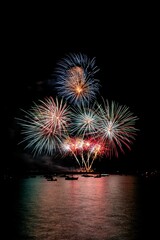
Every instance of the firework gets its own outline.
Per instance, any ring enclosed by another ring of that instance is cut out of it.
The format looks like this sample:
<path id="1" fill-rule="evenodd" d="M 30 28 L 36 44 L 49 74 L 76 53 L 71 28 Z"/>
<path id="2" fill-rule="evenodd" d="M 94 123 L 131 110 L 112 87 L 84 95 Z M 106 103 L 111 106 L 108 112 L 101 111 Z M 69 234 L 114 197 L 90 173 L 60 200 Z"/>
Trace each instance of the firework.
<path id="1" fill-rule="evenodd" d="M 60 100 L 49 97 L 43 101 L 39 100 L 38 104 L 34 103 L 34 104 L 29 111 L 22 110 L 25 115 L 24 118 L 17 118 L 18 122 L 21 126 L 22 130 L 23 139 L 21 143 L 26 142 L 26 148 L 29 149 L 33 152 L 34 156 L 42 154 L 49 155 L 59 152 L 65 156 L 68 154 L 74 156 L 81 169 L 84 169 L 88 172 L 92 170 L 92 166 L 96 158 L 106 155 L 108 157 L 114 156 L 118 157 L 119 152 L 125 153 L 125 148 L 130 149 L 138 130 L 135 125 L 138 118 L 131 112 L 127 106 L 119 104 L 113 101 L 110 102 L 102 98 L 102 102 L 98 103 L 96 99 L 99 92 L 100 85 L 99 80 L 95 78 L 95 75 L 99 70 L 96 65 L 96 58 L 89 59 L 85 54 L 78 53 L 80 54 L 68 54 L 57 63 L 57 66 L 53 74 L 54 79 L 53 83 L 58 94 L 62 99 Z"/>
<path id="2" fill-rule="evenodd" d="M 96 95 L 99 91 L 100 84 L 98 79 L 95 79 L 95 75 L 99 70 L 95 64 L 95 58 L 91 59 L 89 58 L 84 54 L 78 53 L 80 54 L 70 54 L 68 55 L 59 62 L 58 61 L 57 67 L 53 75 L 55 78 L 55 87 L 59 95 L 63 97 L 68 101 L 73 104 L 78 105 L 82 103 L 90 102 L 95 99 L 96 99 Z"/>
<path id="3" fill-rule="evenodd" d="M 105 155 L 108 157 L 114 156 L 118 157 L 119 151 L 125 153 L 125 148 L 131 149 L 131 144 L 132 144 L 138 129 L 135 128 L 135 123 L 138 118 L 131 113 L 127 106 L 119 104 L 113 101 L 109 102 L 110 101 L 102 99 L 104 100 L 100 104 L 96 102 L 90 106 L 82 105 L 72 109 L 71 116 L 71 122 L 69 130 L 72 137 L 68 138 L 67 141 L 63 145 L 63 150 L 65 150 L 65 153 L 72 154 L 76 159 L 81 168 L 88 172 L 90 171 L 95 160 L 100 157 Z"/>
<path id="4" fill-rule="evenodd" d="M 81 169 L 85 169 L 86 173 L 87 172 L 91 171 L 92 166 L 96 158 L 104 155 L 106 150 L 106 146 L 103 141 L 100 140 L 102 139 L 97 139 L 90 137 L 91 138 L 87 138 L 73 137 L 74 138 L 69 137 L 63 142 L 62 146 L 63 150 L 66 155 L 69 154 L 73 155 L 78 163 Z"/>
<path id="5" fill-rule="evenodd" d="M 72 110 L 71 119 L 72 119 L 70 127 L 70 132 L 79 136 L 91 136 L 95 135 L 98 131 L 99 126 L 98 122 L 99 122 L 98 108 L 95 103 L 91 105 L 86 105 L 82 104 L 82 105 L 75 107 L 77 108 L 72 108 Z"/>
<path id="6" fill-rule="evenodd" d="M 119 150 L 124 153 L 124 147 L 131 149 L 131 145 L 135 139 L 135 135 L 138 130 L 135 126 L 136 120 L 138 119 L 136 115 L 135 117 L 126 105 L 120 105 L 112 100 L 111 103 L 107 100 L 103 100 L 103 105 L 99 105 L 99 129 L 98 136 L 105 142 L 106 142 L 108 150 L 107 152 L 110 156 L 114 155 L 118 157 L 118 154 Z"/>
<path id="7" fill-rule="evenodd" d="M 55 101 L 51 96 L 43 101 L 39 99 L 39 104 L 34 103 L 34 106 L 28 111 L 21 110 L 25 113 L 24 118 L 17 118 L 18 122 L 22 128 L 21 132 L 24 137 L 23 142 L 27 143 L 25 148 L 31 149 L 34 155 L 45 154 L 50 155 L 59 148 L 60 151 L 60 146 L 62 141 L 66 136 L 68 126 L 70 120 L 69 116 L 70 112 L 69 113 L 69 108 L 63 100 L 58 101 L 57 97 Z"/>

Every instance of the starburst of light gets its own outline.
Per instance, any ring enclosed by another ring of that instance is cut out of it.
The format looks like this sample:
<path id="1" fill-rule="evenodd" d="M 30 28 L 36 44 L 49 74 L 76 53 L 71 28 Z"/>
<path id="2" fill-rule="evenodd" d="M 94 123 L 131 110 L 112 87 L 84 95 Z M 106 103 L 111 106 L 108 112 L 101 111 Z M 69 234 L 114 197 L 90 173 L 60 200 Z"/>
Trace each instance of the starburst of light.
<path id="1" fill-rule="evenodd" d="M 118 154 L 119 150 L 124 153 L 124 147 L 129 148 L 127 149 L 131 150 L 131 145 L 135 139 L 138 130 L 135 126 L 135 124 L 138 119 L 129 109 L 129 107 L 122 105 L 119 104 L 114 101 L 109 102 L 108 100 L 103 100 L 103 105 L 99 105 L 99 131 L 98 136 L 103 139 L 103 141 L 107 144 L 109 149 L 108 153 L 113 156 L 113 154 L 118 157 Z"/>
<path id="2" fill-rule="evenodd" d="M 73 109 L 71 116 L 72 121 L 70 126 L 70 130 L 72 134 L 80 136 L 91 136 L 95 135 L 98 131 L 99 123 L 98 125 L 99 119 L 99 115 L 97 114 L 98 110 L 98 107 L 96 107 L 95 103 L 86 105 L 83 104 Z"/>
<path id="3" fill-rule="evenodd" d="M 73 138 L 69 137 L 62 142 L 62 148 L 65 155 L 66 155 L 70 154 L 74 156 L 81 169 L 85 169 L 86 172 L 89 172 L 91 169 L 94 162 L 96 158 L 104 155 L 108 150 L 106 147 L 106 146 L 103 141 L 100 140 L 102 139 L 97 139 L 90 137 L 91 138 L 72 137 Z"/>
<path id="4" fill-rule="evenodd" d="M 48 97 L 43 101 L 39 99 L 39 104 L 34 103 L 34 104 L 29 111 L 22 110 L 25 114 L 24 118 L 17 118 L 18 122 L 21 126 L 22 130 L 22 134 L 24 138 L 22 142 L 26 142 L 26 148 L 32 149 L 34 155 L 45 154 L 51 155 L 56 149 L 60 150 L 60 146 L 62 141 L 66 136 L 68 127 L 70 120 L 70 112 L 69 108 L 63 100 L 63 99 L 59 101 L 58 99 L 54 100 L 52 97 Z"/>
<path id="5" fill-rule="evenodd" d="M 85 168 L 86 171 L 90 171 L 95 160 L 95 159 L 104 155 L 109 156 L 114 156 L 118 157 L 119 152 L 125 153 L 125 148 L 131 150 L 131 146 L 134 140 L 138 130 L 135 126 L 136 122 L 138 119 L 130 110 L 127 106 L 118 104 L 114 101 L 109 101 L 102 98 L 102 102 L 97 102 L 97 93 L 99 93 L 100 84 L 99 80 L 95 78 L 95 75 L 99 70 L 96 65 L 96 58 L 89 59 L 85 54 L 77 53 L 79 54 L 68 54 L 57 63 L 57 66 L 53 74 L 53 82 L 59 96 L 62 97 L 60 101 L 56 96 L 55 100 L 51 97 L 45 98 L 45 101 L 39 100 L 38 104 L 34 103 L 34 104 L 29 111 L 22 110 L 25 114 L 23 118 L 17 118 L 18 122 L 21 126 L 23 138 L 21 143 L 26 142 L 26 148 L 29 149 L 33 152 L 34 156 L 42 154 L 48 155 L 52 155 L 57 151 L 64 155 L 70 154 L 74 156 L 81 169 Z"/>
<path id="6" fill-rule="evenodd" d="M 69 54 L 60 61 L 57 63 L 57 67 L 55 70 L 53 75 L 55 79 L 54 80 L 55 87 L 59 95 L 63 97 L 68 101 L 73 104 L 78 105 L 82 103 L 90 102 L 95 99 L 96 99 L 96 95 L 99 91 L 100 84 L 98 79 L 95 78 L 95 74 L 99 71 L 95 63 L 95 58 L 90 59 L 89 57 L 84 54 L 78 53 L 80 54 Z"/>

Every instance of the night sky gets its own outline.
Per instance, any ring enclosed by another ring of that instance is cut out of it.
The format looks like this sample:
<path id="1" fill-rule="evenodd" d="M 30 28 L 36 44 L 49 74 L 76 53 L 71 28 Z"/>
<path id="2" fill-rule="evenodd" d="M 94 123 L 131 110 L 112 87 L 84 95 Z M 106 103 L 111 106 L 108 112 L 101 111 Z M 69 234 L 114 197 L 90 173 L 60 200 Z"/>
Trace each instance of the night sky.
<path id="1" fill-rule="evenodd" d="M 2 72 L 3 72 L 1 80 L 1 112 L 2 124 L 1 126 L 3 135 L 1 155 L 3 155 L 1 164 L 4 169 L 7 167 L 17 169 L 23 168 L 24 160 L 21 147 L 17 146 L 19 137 L 15 120 L 15 117 L 19 116 L 19 108 L 29 109 L 33 102 L 46 96 L 54 95 L 54 91 L 47 84 L 56 65 L 57 61 L 69 53 L 83 53 L 91 58 L 96 57 L 96 63 L 100 70 L 96 75 L 101 84 L 100 92 L 103 97 L 110 100 L 114 100 L 123 105 L 127 105 L 130 109 L 139 119 L 136 125 L 140 130 L 132 147 L 132 151 L 121 157 L 128 167 L 130 165 L 138 169 L 155 168 L 160 168 L 158 157 L 158 128 L 159 124 L 158 109 L 158 77 L 156 74 L 158 66 L 158 32 L 156 19 L 137 13 L 139 15 L 127 15 L 126 18 L 118 18 L 114 23 L 113 18 L 108 21 L 105 18 L 98 21 L 92 22 L 90 18 L 83 22 L 79 21 L 74 22 L 72 18 L 62 22 L 62 24 L 56 22 L 59 20 L 50 16 L 49 20 L 30 19 L 30 15 L 24 15 L 21 12 L 18 16 L 14 15 L 2 31 Z"/>

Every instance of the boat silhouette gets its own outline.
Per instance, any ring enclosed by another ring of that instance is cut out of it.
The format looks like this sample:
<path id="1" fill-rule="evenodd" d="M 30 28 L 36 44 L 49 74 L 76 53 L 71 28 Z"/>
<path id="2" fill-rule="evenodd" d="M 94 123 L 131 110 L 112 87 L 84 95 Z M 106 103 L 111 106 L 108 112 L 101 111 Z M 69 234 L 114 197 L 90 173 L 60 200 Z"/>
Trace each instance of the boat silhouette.
<path id="1" fill-rule="evenodd" d="M 73 175 L 71 176 L 67 175 L 65 178 L 65 180 L 78 180 L 78 177 L 74 177 Z"/>

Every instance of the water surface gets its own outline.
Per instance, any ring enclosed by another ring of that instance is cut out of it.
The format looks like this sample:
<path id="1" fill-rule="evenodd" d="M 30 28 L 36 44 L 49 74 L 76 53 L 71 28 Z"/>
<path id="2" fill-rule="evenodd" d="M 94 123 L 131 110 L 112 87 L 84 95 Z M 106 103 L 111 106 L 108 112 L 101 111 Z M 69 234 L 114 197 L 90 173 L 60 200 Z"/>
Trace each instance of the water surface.
<path id="1" fill-rule="evenodd" d="M 121 240 L 133 240 L 142 239 L 147 236 L 154 240 L 157 235 L 159 223 L 156 219 L 159 210 L 158 193 L 158 186 L 150 186 L 148 183 L 140 181 L 137 176 L 115 175 L 111 175 L 99 178 L 86 178 L 79 175 L 78 180 L 68 181 L 61 177 L 57 177 L 57 181 L 47 181 L 43 176 L 39 176 L 32 178 L 21 179 L 16 185 L 4 187 L 3 192 L 3 205 L 1 204 L 2 211 L 4 212 L 4 231 L 6 238 L 11 234 L 13 239 L 60 240 Z"/>

